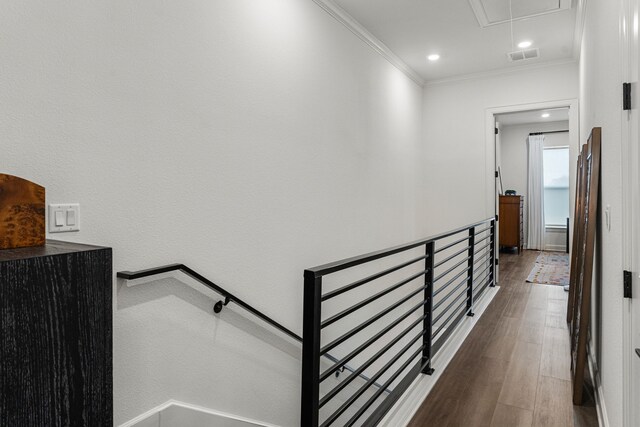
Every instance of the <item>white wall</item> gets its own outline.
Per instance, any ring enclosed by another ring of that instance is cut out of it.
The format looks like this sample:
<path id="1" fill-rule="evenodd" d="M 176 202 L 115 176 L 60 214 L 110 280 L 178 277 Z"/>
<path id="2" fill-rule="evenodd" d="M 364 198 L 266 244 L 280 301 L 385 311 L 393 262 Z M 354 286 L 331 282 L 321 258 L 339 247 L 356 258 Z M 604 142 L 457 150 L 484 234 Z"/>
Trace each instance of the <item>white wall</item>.
<path id="1" fill-rule="evenodd" d="M 435 229 L 443 229 L 494 215 L 494 163 L 495 157 L 493 141 L 486 141 L 486 112 L 494 108 L 577 98 L 578 92 L 577 67 L 575 63 L 559 65 L 467 80 L 449 82 L 425 87 L 424 104 L 424 136 L 426 157 L 424 167 L 426 177 L 424 190 L 426 205 L 423 210 L 437 206 L 445 207 L 426 225 Z"/>
<path id="2" fill-rule="evenodd" d="M 501 171 L 504 190 L 511 189 L 516 190 L 518 194 L 524 196 L 524 233 L 525 247 L 527 247 L 527 235 L 528 226 L 527 205 L 528 159 L 527 140 L 529 133 L 569 129 L 569 121 L 561 121 L 557 122 L 538 123 L 504 126 L 502 132 L 500 143 L 502 156 L 501 163 Z M 565 251 L 566 241 L 566 230 L 547 228 L 545 234 L 545 249 Z M 544 143 L 545 147 L 566 146 L 570 145 L 569 133 L 557 133 L 555 134 L 546 134 Z M 570 168 L 575 166 L 569 164 Z"/>
<path id="3" fill-rule="evenodd" d="M 621 47 L 619 36 L 620 9 L 612 6 L 611 2 L 603 0 L 590 0 L 587 4 L 584 34 L 580 64 L 581 141 L 586 142 L 592 128 L 602 126 L 601 206 L 611 205 L 611 230 L 603 229 L 597 243 L 601 257 L 593 291 L 592 332 L 591 353 L 596 356 L 609 426 L 623 426 L 623 371 L 622 336 L 623 330 L 622 317 L 623 307 L 622 282 L 622 251 L 621 140 L 621 116 L 622 112 L 621 97 Z M 601 212 L 600 224 L 605 224 L 604 213 Z"/>
<path id="4" fill-rule="evenodd" d="M 45 185 L 49 203 L 80 202 L 81 232 L 50 237 L 114 247 L 114 271 L 152 267 L 174 262 L 184 262 L 299 333 L 302 315 L 302 274 L 303 268 L 422 237 L 428 218 L 417 209 L 425 206 L 420 172 L 425 166 L 421 153 L 422 89 L 310 0 L 70 1 L 4 2 L 0 8 L 1 170 Z M 227 308 L 218 319 L 211 314 L 211 299 L 174 281 L 114 290 L 114 378 L 115 422 L 119 424 L 171 398 L 280 425 L 297 425 L 299 408 L 299 347 L 275 336 L 256 337 L 254 321 L 244 321 L 239 308 Z M 452 215 L 455 224 L 484 214 Z M 480 111 L 470 125 L 479 129 Z"/>

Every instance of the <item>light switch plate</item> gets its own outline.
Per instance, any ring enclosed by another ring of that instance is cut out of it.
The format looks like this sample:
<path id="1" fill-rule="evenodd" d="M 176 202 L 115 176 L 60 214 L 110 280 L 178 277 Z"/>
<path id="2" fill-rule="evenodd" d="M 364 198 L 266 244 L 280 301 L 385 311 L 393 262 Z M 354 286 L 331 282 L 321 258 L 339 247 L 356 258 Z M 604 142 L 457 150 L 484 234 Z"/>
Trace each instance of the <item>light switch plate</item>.
<path id="1" fill-rule="evenodd" d="M 48 225 L 49 223 L 48 231 L 51 233 L 79 231 L 79 204 L 49 204 L 48 209 Z"/>

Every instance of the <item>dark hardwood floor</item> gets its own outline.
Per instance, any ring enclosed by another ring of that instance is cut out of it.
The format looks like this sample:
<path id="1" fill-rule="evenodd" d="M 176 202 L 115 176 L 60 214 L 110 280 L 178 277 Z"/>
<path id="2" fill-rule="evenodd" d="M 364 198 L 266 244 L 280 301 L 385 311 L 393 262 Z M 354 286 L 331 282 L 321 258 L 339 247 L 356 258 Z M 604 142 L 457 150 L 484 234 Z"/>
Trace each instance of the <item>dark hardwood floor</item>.
<path id="1" fill-rule="evenodd" d="M 501 427 L 530 426 L 598 426 L 592 391 L 585 393 L 585 404 L 579 407 L 572 405 L 570 368 L 569 335 L 565 320 L 567 294 L 562 287 L 526 283 L 526 279 L 539 252 L 525 250 L 522 255 L 500 254 L 500 290 L 466 340 L 410 423 L 409 427 L 428 426 L 497 426 Z"/>

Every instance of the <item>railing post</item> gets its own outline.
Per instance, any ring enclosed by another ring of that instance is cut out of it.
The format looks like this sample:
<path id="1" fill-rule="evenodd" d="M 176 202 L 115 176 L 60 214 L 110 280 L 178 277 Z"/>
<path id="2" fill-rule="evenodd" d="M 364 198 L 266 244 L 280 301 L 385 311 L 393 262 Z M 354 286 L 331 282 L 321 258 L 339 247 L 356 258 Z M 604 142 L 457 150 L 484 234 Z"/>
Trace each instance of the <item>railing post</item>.
<path id="1" fill-rule="evenodd" d="M 429 375 L 433 374 L 434 370 L 431 366 L 432 348 L 432 336 L 433 322 L 432 324 L 434 282 L 433 284 L 434 272 L 434 257 L 435 241 L 430 241 L 425 246 L 426 253 L 425 266 L 425 284 L 424 299 L 426 302 L 424 306 L 424 313 L 426 317 L 423 322 L 423 331 L 427 331 L 423 336 L 423 342 L 424 346 L 422 358 L 424 364 L 427 362 L 421 373 Z"/>
<path id="2" fill-rule="evenodd" d="M 469 229 L 469 238 L 468 245 L 469 243 L 468 258 L 469 256 L 468 265 L 467 296 L 467 316 L 474 316 L 473 309 L 473 297 L 474 263 L 475 239 L 475 226 Z"/>
<path id="3" fill-rule="evenodd" d="M 495 272 L 496 258 L 495 249 L 496 245 L 495 238 L 496 233 L 495 232 L 496 223 L 495 219 L 492 219 L 491 224 L 491 232 L 490 230 L 491 235 L 490 239 L 491 243 L 491 254 L 490 277 L 490 287 L 495 287 L 496 283 L 495 282 Z"/>
<path id="4" fill-rule="evenodd" d="M 303 320 L 302 371 L 301 416 L 301 427 L 317 427 L 319 423 L 319 402 L 320 396 L 319 392 L 321 333 L 321 311 L 322 277 L 316 277 L 313 272 L 305 270 L 304 275 Z"/>

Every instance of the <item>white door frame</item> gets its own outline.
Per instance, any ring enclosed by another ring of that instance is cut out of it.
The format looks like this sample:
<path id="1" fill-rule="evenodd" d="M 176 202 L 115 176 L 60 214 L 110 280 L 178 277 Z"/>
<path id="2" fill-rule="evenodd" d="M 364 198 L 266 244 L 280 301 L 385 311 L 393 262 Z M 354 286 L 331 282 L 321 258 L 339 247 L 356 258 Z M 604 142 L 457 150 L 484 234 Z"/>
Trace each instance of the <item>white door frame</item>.
<path id="1" fill-rule="evenodd" d="M 622 76 L 623 82 L 632 82 L 635 87 L 632 91 L 632 110 L 621 112 L 621 134 L 622 214 L 622 255 L 623 269 L 632 272 L 633 298 L 623 300 L 622 318 L 623 324 L 623 394 L 623 421 L 625 427 L 634 427 L 640 420 L 632 419 L 638 415 L 637 402 L 640 396 L 633 394 L 640 394 L 638 385 L 633 385 L 635 357 L 634 344 L 634 310 L 640 310 L 639 257 L 637 239 L 640 235 L 637 222 L 640 208 L 638 199 L 640 195 L 638 146 L 640 138 L 640 120 L 639 116 L 640 98 L 638 91 L 640 56 L 638 52 L 640 45 L 637 29 L 637 18 L 640 8 L 640 0 L 621 0 L 620 33 Z"/>
<path id="2" fill-rule="evenodd" d="M 496 170 L 495 137 L 495 116 L 501 114 L 511 113 L 535 110 L 569 107 L 570 169 L 570 207 L 569 212 L 571 223 L 573 223 L 574 208 L 575 202 L 576 164 L 580 146 L 579 125 L 579 108 L 578 99 L 565 99 L 534 103 L 511 105 L 487 108 L 485 111 L 485 153 L 494 153 L 486 155 L 486 167 L 488 179 L 486 185 L 487 190 L 486 211 L 496 213 L 495 192 L 496 185 L 494 171 Z M 572 245 L 572 227 L 570 227 L 569 234 L 569 244 Z M 496 241 L 496 255 L 498 254 L 499 242 Z"/>

